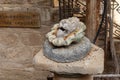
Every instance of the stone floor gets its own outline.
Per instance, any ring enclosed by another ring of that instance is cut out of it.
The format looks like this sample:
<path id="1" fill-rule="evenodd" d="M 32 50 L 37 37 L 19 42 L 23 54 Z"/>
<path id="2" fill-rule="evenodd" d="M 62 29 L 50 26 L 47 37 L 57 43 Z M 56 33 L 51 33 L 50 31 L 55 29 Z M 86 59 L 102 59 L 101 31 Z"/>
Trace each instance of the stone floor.
<path id="1" fill-rule="evenodd" d="M 45 33 L 49 31 L 50 29 L 50 27 L 48 27 L 44 26 L 44 27 L 34 29 L 30 28 L 0 28 L 0 80 L 46 80 L 46 76 L 50 73 L 43 71 L 36 71 L 33 66 L 32 64 L 33 56 L 41 49 L 44 39 Z"/>

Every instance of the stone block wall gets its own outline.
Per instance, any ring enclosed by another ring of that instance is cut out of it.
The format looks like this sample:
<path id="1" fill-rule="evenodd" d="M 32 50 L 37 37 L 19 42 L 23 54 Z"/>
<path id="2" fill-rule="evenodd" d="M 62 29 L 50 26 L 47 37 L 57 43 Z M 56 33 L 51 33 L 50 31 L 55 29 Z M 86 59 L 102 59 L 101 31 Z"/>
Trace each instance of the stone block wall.
<path id="1" fill-rule="evenodd" d="M 0 4 L 24 4 L 28 3 L 29 4 L 42 4 L 47 6 L 51 5 L 51 1 L 53 0 L 0 0 Z"/>
<path id="2" fill-rule="evenodd" d="M 0 0 L 0 4 L 26 4 L 24 3 L 33 4 L 39 4 L 43 6 L 50 6 L 52 1 L 53 0 Z"/>
<path id="3" fill-rule="evenodd" d="M 39 52 L 42 47 L 42 45 L 45 39 L 45 35 L 50 29 L 50 27 L 42 27 L 40 28 L 8 28 L 0 28 L 0 80 L 47 80 L 47 75 L 48 77 L 49 73 L 48 71 L 44 71 L 40 66 L 40 70 L 36 70 L 34 67 L 33 63 L 33 59 L 34 55 L 35 55 Z"/>
<path id="4" fill-rule="evenodd" d="M 47 22 L 49 22 L 51 19 L 51 14 L 52 10 L 51 12 L 52 8 L 52 0 L 0 0 L 0 11 L 36 11 L 40 13 L 41 19 L 41 24 Z"/>
<path id="5" fill-rule="evenodd" d="M 48 31 L 49 28 L 47 27 L 41 27 L 40 29 L 18 28 L 1 28 L 0 31 L 0 80 L 47 80 L 47 75 L 48 77 L 49 72 L 40 70 L 41 71 L 37 71 L 34 69 L 34 65 L 32 63 L 33 58 L 34 56 L 41 48 L 44 40 L 43 39 L 45 38 L 43 38 Z M 52 6 L 51 5 L 51 0 L 0 0 L 0 11 L 37 11 L 40 13 L 41 19 L 41 23 L 43 22 L 47 22 L 51 20 L 51 10 Z"/>

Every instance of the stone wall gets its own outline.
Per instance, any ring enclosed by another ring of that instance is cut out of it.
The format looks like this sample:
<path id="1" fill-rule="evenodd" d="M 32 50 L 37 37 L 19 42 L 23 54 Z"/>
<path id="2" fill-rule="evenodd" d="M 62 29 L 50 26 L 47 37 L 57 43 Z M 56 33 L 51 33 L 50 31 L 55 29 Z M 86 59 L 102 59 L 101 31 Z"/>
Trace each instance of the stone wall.
<path id="1" fill-rule="evenodd" d="M 34 65 L 32 63 L 33 58 L 34 56 L 41 48 L 44 40 L 43 40 L 46 32 L 48 32 L 49 28 L 47 27 L 41 27 L 40 29 L 36 29 L 22 28 L 0 28 L 0 80 L 47 80 L 47 75 L 48 77 L 49 72 L 40 70 L 41 71 L 37 71 L 34 69 Z M 51 20 L 51 8 L 52 8 L 51 4 L 51 0 L 0 0 L 0 11 L 38 11 L 40 14 L 41 18 L 41 22 L 47 22 Z"/>
<path id="2" fill-rule="evenodd" d="M 51 5 L 51 1 L 53 0 L 0 0 L 0 3 L 3 4 L 26 4 L 24 3 L 33 4 L 38 4 L 46 6 L 50 6 Z"/>
<path id="3" fill-rule="evenodd" d="M 0 0 L 0 11 L 36 11 L 40 13 L 41 19 L 41 23 L 48 22 L 51 20 L 51 16 L 52 12 L 51 9 L 52 11 L 52 0 Z"/>
<path id="4" fill-rule="evenodd" d="M 34 55 L 38 53 L 40 50 L 44 41 L 44 38 L 45 34 L 51 29 L 48 27 L 43 27 L 35 29 L 27 28 L 0 28 L 0 80 L 47 80 L 47 76 L 49 75 L 49 72 L 41 70 L 36 70 L 34 67 L 33 63 L 33 59 Z"/>

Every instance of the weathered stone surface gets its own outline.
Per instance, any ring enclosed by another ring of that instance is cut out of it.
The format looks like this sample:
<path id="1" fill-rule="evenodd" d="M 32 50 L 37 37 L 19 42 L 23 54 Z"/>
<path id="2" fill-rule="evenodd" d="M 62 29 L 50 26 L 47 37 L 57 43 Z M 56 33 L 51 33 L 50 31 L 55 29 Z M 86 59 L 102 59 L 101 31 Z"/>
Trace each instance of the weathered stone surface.
<path id="1" fill-rule="evenodd" d="M 0 0 L 0 4 L 36 4 L 44 6 L 50 6 L 51 4 L 51 0 Z"/>
<path id="2" fill-rule="evenodd" d="M 52 11 L 52 2 L 51 4 L 52 0 L 0 0 L 0 11 L 38 11 L 40 13 L 41 19 L 42 24 L 46 24 L 52 20 L 52 17 L 51 17 L 53 9 Z"/>
<path id="3" fill-rule="evenodd" d="M 2 26 L 7 27 L 30 27 L 28 28 L 33 27 L 40 27 L 40 23 L 41 25 L 40 20 L 40 16 L 39 12 L 34 12 L 36 11 L 32 12 L 32 11 L 29 12 L 25 11 L 27 12 L 21 11 L 0 11 L 0 27 L 4 27 Z"/>
<path id="4" fill-rule="evenodd" d="M 74 43 L 69 46 L 65 47 L 54 47 L 52 44 L 51 45 L 47 39 L 45 42 L 43 50 L 44 48 L 44 55 L 48 58 L 55 61 L 60 62 L 71 62 L 83 59 L 85 57 L 86 57 L 91 48 L 91 43 L 89 39 L 85 37 L 78 43 Z"/>
<path id="5" fill-rule="evenodd" d="M 45 34 L 50 30 L 48 27 L 42 27 L 39 29 L 40 28 L 35 29 L 29 28 L 0 28 L 0 80 L 47 80 L 47 75 L 48 77 L 49 73 L 48 71 L 44 71 L 42 70 L 38 71 L 34 69 L 34 65 L 32 64 L 33 56 L 37 53 L 38 53 L 42 46 L 44 39 Z"/>
<path id="6" fill-rule="evenodd" d="M 62 77 L 57 75 L 56 74 L 54 79 L 57 80 L 93 80 L 93 77 L 90 75 L 84 75 L 77 77 L 72 77 L 74 78 L 69 77 L 71 78 L 66 77 Z"/>
<path id="7" fill-rule="evenodd" d="M 42 42 L 41 35 L 36 35 L 36 33 L 20 33 L 23 35 L 19 37 L 21 38 L 24 45 L 33 46 L 39 46 L 41 43 Z"/>
<path id="8" fill-rule="evenodd" d="M 42 70 L 38 72 L 38 71 L 32 70 L 32 68 L 26 68 L 26 70 L 25 69 L 2 69 L 0 70 L 0 80 L 47 80 L 47 76 L 49 75 L 49 72 L 46 71 L 43 71 Z M 30 71 L 29 69 L 31 69 Z M 27 69 L 28 69 L 28 70 Z"/>
<path id="9" fill-rule="evenodd" d="M 100 48 L 94 45 L 93 45 L 91 50 L 88 56 L 86 57 L 82 60 L 74 62 L 68 63 L 58 63 L 51 60 L 47 58 L 43 55 L 43 51 L 41 48 L 40 52 L 38 52 L 34 58 L 34 62 L 36 69 L 42 68 L 43 66 L 43 70 L 46 70 L 58 73 L 65 74 L 65 73 L 72 74 L 76 73 L 79 74 L 93 74 L 102 73 L 104 69 L 104 53 L 103 49 Z"/>
<path id="10" fill-rule="evenodd" d="M 28 1 L 26 0 L 0 0 L 0 3 L 3 4 L 19 4 L 26 3 Z"/>
<path id="11" fill-rule="evenodd" d="M 45 24 L 45 22 L 48 23 L 48 21 L 50 21 L 51 20 L 51 15 L 52 13 L 51 13 L 51 7 L 44 7 L 44 6 L 43 7 L 39 7 L 39 6 L 38 7 L 31 4 L 23 4 L 23 5 L 20 5 L 20 4 L 14 4 L 13 6 L 12 4 L 0 4 L 0 11 L 21 11 L 21 12 L 25 12 L 25 11 L 35 11 L 39 13 L 41 17 L 40 17 L 42 24 Z M 46 21 L 47 21 L 47 22 Z"/>
<path id="12" fill-rule="evenodd" d="M 50 26 L 45 26 L 44 24 L 44 28 L 43 25 L 40 29 L 24 28 L 0 28 L 0 80 L 47 80 L 46 77 L 48 76 L 49 72 L 47 71 L 41 71 L 43 70 L 37 71 L 35 70 L 33 65 L 32 64 L 33 56 L 40 50 L 43 43 L 45 34 L 50 30 Z M 46 22 L 45 24 L 47 24 L 51 19 L 51 15 L 50 10 L 51 12 L 51 7 L 49 3 L 52 0 L 0 0 L 0 11 L 24 11 L 22 12 L 29 11 L 38 11 L 42 17 L 41 18 L 41 22 Z"/>

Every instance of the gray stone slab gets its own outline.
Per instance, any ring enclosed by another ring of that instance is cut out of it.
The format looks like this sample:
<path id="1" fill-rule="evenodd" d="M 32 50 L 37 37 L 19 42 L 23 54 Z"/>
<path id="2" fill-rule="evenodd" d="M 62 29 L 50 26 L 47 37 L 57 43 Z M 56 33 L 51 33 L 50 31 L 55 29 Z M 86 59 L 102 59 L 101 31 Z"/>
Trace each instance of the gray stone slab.
<path id="1" fill-rule="evenodd" d="M 102 73 L 104 69 L 104 53 L 103 49 L 100 48 L 94 45 L 92 45 L 92 48 L 89 54 L 82 60 L 77 61 L 69 63 L 59 63 L 51 60 L 47 58 L 43 55 L 43 49 L 40 50 L 35 56 L 33 62 L 34 60 L 35 68 L 39 70 L 39 68 L 42 68 L 43 66 L 43 70 L 51 71 L 56 73 L 63 74 L 61 73 L 66 74 L 95 74 Z"/>

